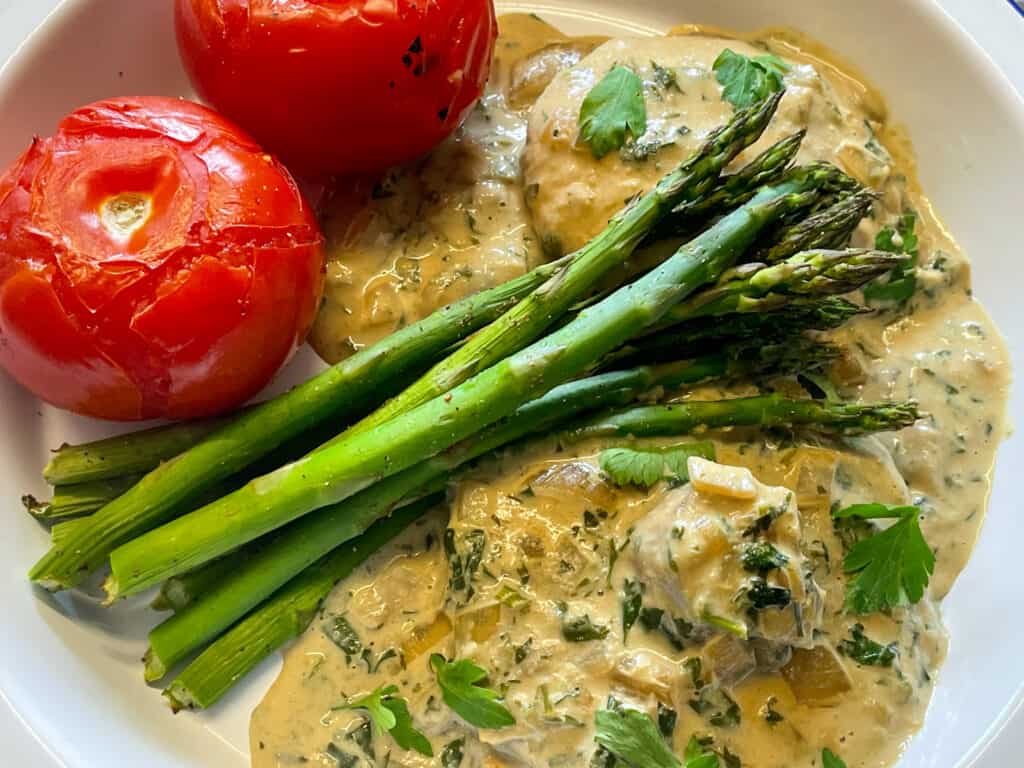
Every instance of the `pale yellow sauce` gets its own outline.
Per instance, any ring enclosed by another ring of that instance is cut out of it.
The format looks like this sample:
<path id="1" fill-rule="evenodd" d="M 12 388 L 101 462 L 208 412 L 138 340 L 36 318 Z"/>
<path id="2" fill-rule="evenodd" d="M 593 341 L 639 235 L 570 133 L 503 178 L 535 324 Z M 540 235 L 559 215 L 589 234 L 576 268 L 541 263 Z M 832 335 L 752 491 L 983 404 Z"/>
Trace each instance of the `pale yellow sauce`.
<path id="1" fill-rule="evenodd" d="M 394 176 L 396 194 L 363 207 L 370 223 L 355 236 L 337 239 L 333 275 L 316 337 L 319 352 L 333 360 L 456 297 L 519 273 L 537 258 L 585 243 L 625 200 L 652 184 L 730 114 L 710 66 L 723 47 L 754 55 L 767 47 L 794 64 L 779 114 L 753 152 L 797 128 L 809 129 L 800 158 L 835 161 L 881 194 L 874 218 L 861 225 L 854 243 L 867 244 L 904 209 L 917 211 L 920 246 L 919 290 L 906 308 L 862 317 L 834 335 L 848 352 L 832 371 L 843 395 L 854 399 L 915 398 L 930 416 L 914 428 L 870 438 L 832 442 L 803 435 L 793 442 L 742 430 L 711 434 L 719 463 L 746 471 L 700 464 L 691 485 L 643 490 L 615 487 L 599 470 L 597 456 L 606 443 L 560 448 L 547 440 L 487 462 L 450 487 L 450 504 L 388 546 L 337 588 L 309 629 L 287 654 L 283 672 L 252 717 L 252 755 L 255 768 L 295 766 L 589 766 L 594 752 L 594 714 L 610 697 L 656 716 L 660 704 L 679 716 L 671 740 L 678 755 L 692 734 L 713 736 L 715 749 L 739 756 L 744 768 L 820 767 L 822 748 L 830 748 L 852 768 L 890 767 L 923 719 L 947 645 L 937 604 L 966 563 L 983 519 L 995 449 L 1001 439 L 1009 369 L 1000 335 L 970 293 L 969 265 L 915 184 L 909 145 L 886 121 L 885 105 L 874 91 L 817 45 L 784 31 L 726 40 L 719 31 L 688 27 L 685 37 L 611 41 L 581 59 L 598 41 L 573 43 L 534 18 L 503 17 L 499 57 L 485 112 L 423 164 Z M 857 618 L 844 613 L 843 541 L 833 524 L 830 508 L 860 501 L 919 504 L 923 530 L 938 559 L 928 598 L 913 607 Z M 576 140 L 580 101 L 613 63 L 630 63 L 648 82 L 649 138 L 661 146 L 644 161 L 614 153 L 597 162 Z M 443 705 L 427 661 L 431 652 L 477 661 L 518 721 L 511 729 L 477 731 Z M 781 511 L 765 535 L 789 560 L 766 580 L 792 591 L 793 606 L 747 614 L 733 600 L 747 574 L 737 562 L 745 528 L 765 504 Z M 398 686 L 418 727 L 434 745 L 433 759 L 402 750 L 385 734 L 374 734 L 369 757 L 363 715 L 337 706 L 389 683 Z M 621 609 L 627 581 L 644 584 L 643 602 L 691 625 L 687 638 L 672 640 L 663 628 L 637 623 L 624 638 Z M 868 637 L 896 650 L 892 667 L 861 666 L 836 650 L 859 621 Z M 480 561 L 465 585 L 453 584 L 444 544 L 446 525 L 459 558 L 477 550 Z M 564 626 L 584 617 L 608 634 L 586 641 L 567 641 Z M 340 616 L 367 651 L 346 656 L 336 632 Z M 742 386 L 723 390 L 706 386 L 679 396 L 699 399 L 747 394 Z M 675 70 L 678 88 L 663 89 L 654 82 L 652 61 Z M 476 277 L 447 281 L 465 265 Z M 418 279 L 401 276 L 410 258 Z"/>

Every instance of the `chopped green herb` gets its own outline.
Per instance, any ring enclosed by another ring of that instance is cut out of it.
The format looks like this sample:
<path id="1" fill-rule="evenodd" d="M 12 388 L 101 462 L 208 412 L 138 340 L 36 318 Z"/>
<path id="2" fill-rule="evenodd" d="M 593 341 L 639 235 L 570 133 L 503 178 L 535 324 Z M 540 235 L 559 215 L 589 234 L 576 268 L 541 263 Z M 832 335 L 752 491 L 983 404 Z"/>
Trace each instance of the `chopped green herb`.
<path id="1" fill-rule="evenodd" d="M 900 605 L 918 603 L 923 596 L 935 565 L 935 556 L 922 535 L 919 522 L 920 510 L 914 506 L 889 506 L 881 504 L 861 504 L 834 511 L 833 516 L 838 519 L 854 518 L 863 520 L 878 519 L 897 519 L 890 527 L 854 544 L 844 559 L 844 569 L 850 576 L 847 585 L 845 608 L 852 613 L 863 614 L 886 610 Z"/>
<path id="2" fill-rule="evenodd" d="M 480 529 L 472 529 L 464 534 L 461 541 L 462 553 L 460 553 L 455 531 L 449 527 L 445 532 L 443 541 L 445 553 L 449 563 L 450 579 L 450 587 L 453 592 L 465 592 L 467 599 L 474 594 L 473 579 L 481 563 L 486 542 L 486 533 Z"/>
<path id="3" fill-rule="evenodd" d="M 678 82 L 676 71 L 670 67 L 665 67 L 652 60 L 651 63 L 654 81 L 663 91 L 674 90 L 681 92 Z"/>
<path id="4" fill-rule="evenodd" d="M 697 456 L 711 460 L 715 458 L 714 445 L 705 441 L 666 448 L 651 448 L 642 450 L 626 448 L 612 448 L 602 451 L 599 458 L 601 468 L 611 479 L 614 483 L 621 486 L 632 485 L 648 488 L 665 479 L 681 484 L 688 481 L 687 460 L 692 456 Z"/>
<path id="5" fill-rule="evenodd" d="M 825 748 L 822 752 L 822 764 L 823 768 L 847 768 L 846 763 L 837 756 L 829 749 Z"/>
<path id="6" fill-rule="evenodd" d="M 441 764 L 442 768 L 460 768 L 463 760 L 464 752 L 464 739 L 457 739 L 448 743 L 443 750 L 441 756 Z"/>
<path id="7" fill-rule="evenodd" d="M 889 275 L 867 285 L 863 292 L 866 300 L 880 302 L 902 302 L 908 300 L 913 294 L 916 288 L 916 276 L 915 269 L 919 259 L 918 238 L 915 233 L 916 214 L 907 211 L 898 218 L 895 227 L 884 227 L 876 234 L 875 245 L 876 249 L 908 256 Z"/>
<path id="8" fill-rule="evenodd" d="M 895 659 L 896 655 L 896 644 L 883 645 L 866 637 L 862 623 L 856 623 L 851 628 L 851 639 L 844 639 L 838 643 L 837 650 L 863 666 L 873 666 L 890 667 Z"/>
<path id="9" fill-rule="evenodd" d="M 356 756 L 343 751 L 334 744 L 329 742 L 325 750 L 326 754 L 335 761 L 335 768 L 355 768 L 361 760 Z"/>
<path id="10" fill-rule="evenodd" d="M 791 593 L 789 589 L 770 585 L 762 578 L 752 578 L 746 589 L 746 597 L 752 609 L 757 610 L 762 610 L 773 607 L 778 608 L 784 608 L 791 603 Z"/>
<path id="11" fill-rule="evenodd" d="M 600 159 L 612 151 L 625 145 L 628 137 L 635 141 L 646 132 L 647 117 L 642 80 L 631 70 L 622 66 L 615 66 L 587 95 L 582 103 L 579 118 L 580 142 L 588 144 L 594 157 Z"/>
<path id="12" fill-rule="evenodd" d="M 563 617 L 561 625 L 561 632 L 564 639 L 571 642 L 585 642 L 603 639 L 610 633 L 607 626 L 594 624 L 589 615 L 585 614 L 580 616 L 570 617 Z"/>
<path id="13" fill-rule="evenodd" d="M 673 709 L 664 705 L 659 701 L 657 705 L 657 719 L 659 730 L 664 738 L 671 742 L 676 726 L 678 719 L 678 713 Z"/>
<path id="14" fill-rule="evenodd" d="M 373 747 L 373 734 L 372 725 L 369 720 L 364 720 L 354 729 L 346 734 L 346 738 L 354 742 L 371 760 L 375 760 L 375 753 Z"/>
<path id="15" fill-rule="evenodd" d="M 738 109 L 745 108 L 763 100 L 773 93 L 784 89 L 783 78 L 790 68 L 782 59 L 770 54 L 750 58 L 726 48 L 716 59 L 713 65 L 717 80 L 723 87 L 722 98 Z"/>
<path id="16" fill-rule="evenodd" d="M 706 685 L 699 689 L 698 696 L 687 701 L 691 708 L 698 714 L 702 715 L 711 725 L 721 728 L 730 728 L 738 725 L 741 721 L 741 714 L 738 704 L 723 690 L 717 686 Z"/>
<path id="17" fill-rule="evenodd" d="M 595 739 L 600 745 L 627 764 L 636 768 L 684 768 L 661 736 L 657 725 L 647 714 L 631 709 L 620 708 L 598 710 L 595 717 L 596 730 Z"/>
<path id="18" fill-rule="evenodd" d="M 699 739 L 695 735 L 690 738 L 685 749 L 684 754 L 685 764 L 684 768 L 719 768 L 720 763 L 717 755 L 709 749 L 709 745 L 705 740 Z"/>
<path id="19" fill-rule="evenodd" d="M 467 722 L 479 728 L 498 729 L 514 725 L 516 721 L 513 715 L 503 704 L 499 703 L 500 695 L 495 691 L 479 684 L 487 678 L 487 671 L 467 659 L 450 662 L 439 654 L 433 654 L 430 658 L 430 664 L 433 669 L 445 703 Z"/>
<path id="20" fill-rule="evenodd" d="M 760 710 L 760 714 L 769 725 L 774 725 L 784 721 L 784 717 L 775 707 L 777 700 L 775 696 L 770 696 Z"/>
<path id="21" fill-rule="evenodd" d="M 660 632 L 677 651 L 684 648 L 688 639 L 692 636 L 694 627 L 690 622 L 667 615 L 665 611 L 659 608 L 646 606 L 641 609 L 639 619 L 641 624 L 646 630 Z"/>
<path id="22" fill-rule="evenodd" d="M 337 616 L 324 623 L 322 629 L 330 640 L 345 654 L 347 663 L 351 663 L 353 657 L 359 656 L 363 649 L 361 641 L 355 630 L 344 616 Z"/>
<path id="23" fill-rule="evenodd" d="M 745 570 L 763 575 L 775 569 L 782 568 L 789 562 L 789 558 L 768 542 L 759 541 L 744 545 L 741 555 L 741 561 Z"/>
<path id="24" fill-rule="evenodd" d="M 405 699 L 394 695 L 398 692 L 397 686 L 389 685 L 377 689 L 371 693 L 340 706 L 338 709 L 361 709 L 366 711 L 374 725 L 383 732 L 389 732 L 394 739 L 403 749 L 414 750 L 426 756 L 433 756 L 433 749 L 428 739 L 415 728 Z"/>
<path id="25" fill-rule="evenodd" d="M 638 619 L 642 608 L 642 604 L 643 584 L 626 578 L 624 585 L 622 601 L 622 613 L 623 635 L 624 640 L 628 635 L 629 631 Z"/>
<path id="26" fill-rule="evenodd" d="M 526 640 L 525 642 L 520 645 L 515 647 L 514 652 L 514 659 L 517 664 L 522 662 L 528 656 L 532 649 L 532 637 Z"/>

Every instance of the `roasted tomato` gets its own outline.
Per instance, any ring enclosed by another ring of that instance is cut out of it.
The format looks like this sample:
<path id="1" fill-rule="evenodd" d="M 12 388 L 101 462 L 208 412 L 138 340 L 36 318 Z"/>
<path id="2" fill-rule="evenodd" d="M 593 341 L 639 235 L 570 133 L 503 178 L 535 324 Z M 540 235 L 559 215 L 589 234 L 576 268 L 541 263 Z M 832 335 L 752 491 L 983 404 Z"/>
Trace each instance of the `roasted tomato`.
<path id="1" fill-rule="evenodd" d="M 106 419 L 189 418 L 226 410 L 257 393 L 302 342 L 313 319 L 322 285 L 323 240 L 308 206 L 286 170 L 239 129 L 205 107 L 179 99 L 150 97 L 113 99 L 92 104 L 67 115 L 51 138 L 37 139 L 0 179 L 0 365 L 43 400 L 77 412 Z"/>
<path id="2" fill-rule="evenodd" d="M 497 31 L 492 0 L 190 0 L 175 0 L 177 37 L 186 68 L 200 96 L 251 133 L 266 148 L 278 154 L 293 171 L 307 176 L 379 170 L 425 154 L 453 131 L 484 90 Z"/>

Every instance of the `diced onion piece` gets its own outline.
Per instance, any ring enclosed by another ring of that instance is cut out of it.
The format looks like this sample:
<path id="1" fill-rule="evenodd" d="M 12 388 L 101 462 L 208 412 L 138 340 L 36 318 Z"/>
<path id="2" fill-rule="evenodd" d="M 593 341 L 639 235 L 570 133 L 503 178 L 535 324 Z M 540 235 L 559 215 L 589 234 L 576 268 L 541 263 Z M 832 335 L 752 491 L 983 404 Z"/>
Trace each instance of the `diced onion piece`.
<path id="1" fill-rule="evenodd" d="M 680 667 L 664 657 L 651 651 L 639 650 L 621 653 L 617 658 L 612 671 L 612 679 L 635 693 L 653 695 L 666 702 L 671 701 L 671 692 L 678 678 Z"/>
<path id="2" fill-rule="evenodd" d="M 427 652 L 452 632 L 452 625 L 451 621 L 446 613 L 440 612 L 431 624 L 424 626 L 416 627 L 410 634 L 409 638 L 401 646 L 404 660 L 407 664 L 411 661 Z"/>
<path id="3" fill-rule="evenodd" d="M 719 464 L 699 457 L 690 457 L 687 464 L 690 480 L 694 488 L 700 493 L 744 500 L 754 499 L 757 495 L 757 483 L 750 469 Z"/>
<path id="4" fill-rule="evenodd" d="M 835 703 L 837 698 L 852 689 L 850 678 L 834 650 L 829 647 L 820 645 L 810 649 L 793 648 L 792 658 L 780 671 L 789 685 L 798 703 L 810 706 L 828 706 Z"/>
<path id="5" fill-rule="evenodd" d="M 717 682 L 726 687 L 731 687 L 739 683 L 755 671 L 757 664 L 752 650 L 748 643 L 731 634 L 722 634 L 714 637 L 706 644 L 702 652 L 707 667 L 711 669 Z"/>

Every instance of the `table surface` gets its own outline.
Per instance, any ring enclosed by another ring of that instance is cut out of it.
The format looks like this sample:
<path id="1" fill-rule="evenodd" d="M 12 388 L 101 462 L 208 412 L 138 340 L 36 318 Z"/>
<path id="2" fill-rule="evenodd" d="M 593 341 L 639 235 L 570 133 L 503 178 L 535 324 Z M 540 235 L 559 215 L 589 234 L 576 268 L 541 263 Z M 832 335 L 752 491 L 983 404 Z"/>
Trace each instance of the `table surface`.
<path id="1" fill-rule="evenodd" d="M 1021 50 L 1024 39 L 1024 0 L 936 0 L 986 51 L 1024 97 L 1024 54 Z M 0 0 L 0 61 L 5 61 L 29 33 L 59 4 L 60 0 Z M 48 752 L 29 731 L 19 727 L 20 719 L 0 692 L 0 743 L 7 765 L 39 766 Z M 996 746 L 988 758 L 997 758 L 992 764 L 999 764 L 1000 751 L 1010 749 L 1009 744 Z M 1001 764 L 1008 766 L 1015 764 L 1020 756 L 1006 753 Z M 1024 724 L 1019 714 L 1006 725 L 1012 728 L 1023 728 Z M 60 765 L 54 761 L 46 765 Z M 994 17 L 999 23 L 991 23 Z"/>

